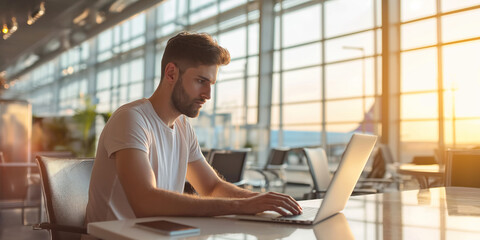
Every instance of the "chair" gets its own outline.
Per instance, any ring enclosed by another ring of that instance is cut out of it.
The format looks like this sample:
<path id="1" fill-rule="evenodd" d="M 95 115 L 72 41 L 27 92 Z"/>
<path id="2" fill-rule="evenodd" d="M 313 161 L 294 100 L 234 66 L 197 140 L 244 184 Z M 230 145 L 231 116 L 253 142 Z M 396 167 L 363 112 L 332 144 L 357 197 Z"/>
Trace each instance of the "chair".
<path id="1" fill-rule="evenodd" d="M 321 198 L 324 194 L 329 185 L 331 180 L 331 176 L 328 165 L 328 161 L 326 153 L 323 148 L 317 147 L 319 148 L 305 148 L 303 149 L 309 169 L 310 174 L 312 178 L 313 183 L 313 187 L 311 192 L 306 194 L 310 195 L 304 195 L 304 199 L 317 198 Z"/>
<path id="2" fill-rule="evenodd" d="M 246 184 L 243 178 L 246 162 L 247 153 L 249 152 L 249 148 L 248 150 L 211 150 L 208 156 L 207 160 L 212 167 L 216 170 L 219 175 L 223 177 L 226 181 L 234 184 L 238 186 L 242 186 Z"/>
<path id="3" fill-rule="evenodd" d="M 57 158 L 72 158 L 74 157 L 74 153 L 70 151 L 39 151 L 41 152 L 36 152 L 35 155 L 36 156 L 50 157 Z"/>
<path id="4" fill-rule="evenodd" d="M 388 146 L 384 144 L 379 144 L 374 152 L 372 165 L 370 171 L 365 178 L 360 178 L 357 183 L 356 188 L 359 189 L 374 189 L 378 192 L 383 192 L 386 186 L 388 186 L 394 183 L 400 183 L 401 181 L 393 168 L 389 168 L 388 165 L 393 165 L 393 157 Z M 398 184 L 397 189 L 400 188 Z"/>
<path id="5" fill-rule="evenodd" d="M 41 192 L 40 179 L 40 175 L 36 167 L 34 172 L 30 167 L 27 172 L 27 192 L 24 198 L 22 210 L 22 221 L 23 225 L 27 225 L 26 221 L 25 210 L 27 208 L 37 208 L 39 213 L 38 214 L 38 224 L 41 220 L 41 213 L 42 209 L 41 204 Z M 51 157 L 62 158 L 69 158 L 74 156 L 72 152 L 68 151 L 47 151 L 45 152 L 36 152 L 35 156 Z"/>
<path id="6" fill-rule="evenodd" d="M 2 206 L 2 208 L 21 208 L 21 221 L 23 225 L 27 225 L 26 220 L 26 209 L 31 209 L 35 208 L 38 209 L 38 222 L 40 222 L 41 215 L 40 211 L 41 207 L 41 200 L 40 187 L 37 181 L 31 179 L 29 174 L 31 167 L 27 165 L 26 186 L 26 191 L 23 197 L 23 201 L 19 202 L 15 201 L 16 202 L 11 202 L 6 206 Z M 3 152 L 0 152 L 0 164 L 7 164 L 4 157 Z"/>
<path id="7" fill-rule="evenodd" d="M 80 239 L 81 234 L 86 234 L 86 229 L 84 226 L 84 222 L 86 207 L 88 200 L 88 193 L 91 174 L 94 160 L 90 159 L 62 158 L 54 158 L 37 156 L 36 160 L 40 170 L 42 189 L 47 211 L 48 223 L 41 223 L 34 226 L 34 229 L 46 229 L 50 231 L 52 240 L 75 239 Z"/>
<path id="8" fill-rule="evenodd" d="M 448 187 L 452 186 L 463 187 L 471 187 L 480 188 L 480 176 L 479 172 L 480 166 L 480 150 L 453 150 L 449 149 L 447 152 L 447 159 L 445 169 L 445 186 Z"/>
<path id="9" fill-rule="evenodd" d="M 289 148 L 274 148 L 270 150 L 269 156 L 266 163 L 264 167 L 260 169 L 252 168 L 248 168 L 259 173 L 263 176 L 265 182 L 264 187 L 268 190 L 271 186 L 273 181 L 279 180 L 282 188 L 282 192 L 285 192 L 287 182 L 285 169 L 287 160 L 288 154 L 290 150 Z M 274 179 L 269 179 L 268 175 L 272 175 Z M 255 186 L 258 187 L 260 186 Z"/>
<path id="10" fill-rule="evenodd" d="M 27 190 L 25 196 L 23 200 L 22 213 L 22 221 L 23 225 L 29 225 L 26 220 L 27 219 L 25 209 L 31 208 L 29 209 L 36 208 L 38 211 L 38 219 L 36 223 L 40 223 L 42 214 L 41 199 L 41 189 L 39 176 L 35 177 L 36 176 L 28 172 L 27 177 Z"/>
<path id="11" fill-rule="evenodd" d="M 313 184 L 312 190 L 308 193 L 304 194 L 304 199 L 323 198 L 330 183 L 332 177 L 328 165 L 328 159 L 325 150 L 320 147 L 315 148 L 305 148 L 303 149 L 307 162 L 309 169 L 310 174 L 312 178 Z M 370 194 L 378 192 L 374 189 L 354 189 L 352 195 Z"/>

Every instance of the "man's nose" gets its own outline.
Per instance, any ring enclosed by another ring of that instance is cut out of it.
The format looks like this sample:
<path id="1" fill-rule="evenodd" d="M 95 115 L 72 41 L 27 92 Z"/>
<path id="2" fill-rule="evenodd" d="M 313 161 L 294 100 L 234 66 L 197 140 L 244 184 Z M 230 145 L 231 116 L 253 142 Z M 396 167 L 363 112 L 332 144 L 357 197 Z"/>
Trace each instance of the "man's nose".
<path id="1" fill-rule="evenodd" d="M 204 87 L 204 89 L 201 95 L 201 97 L 207 100 L 211 99 L 211 85 L 207 85 L 209 86 Z"/>

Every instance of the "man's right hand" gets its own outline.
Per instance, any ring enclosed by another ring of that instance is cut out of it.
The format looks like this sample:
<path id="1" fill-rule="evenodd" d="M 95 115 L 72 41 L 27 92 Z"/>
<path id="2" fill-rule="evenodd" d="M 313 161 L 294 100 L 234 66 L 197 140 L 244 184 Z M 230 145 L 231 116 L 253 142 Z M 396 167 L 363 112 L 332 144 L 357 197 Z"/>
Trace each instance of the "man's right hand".
<path id="1" fill-rule="evenodd" d="M 239 209 L 242 214 L 255 214 L 260 213 L 266 211 L 273 211 L 278 213 L 284 216 L 291 214 L 298 215 L 302 213 L 302 209 L 298 203 L 290 196 L 284 194 L 272 192 L 266 193 L 261 193 L 249 198 L 241 199 Z M 286 212 L 286 210 L 290 212 Z"/>

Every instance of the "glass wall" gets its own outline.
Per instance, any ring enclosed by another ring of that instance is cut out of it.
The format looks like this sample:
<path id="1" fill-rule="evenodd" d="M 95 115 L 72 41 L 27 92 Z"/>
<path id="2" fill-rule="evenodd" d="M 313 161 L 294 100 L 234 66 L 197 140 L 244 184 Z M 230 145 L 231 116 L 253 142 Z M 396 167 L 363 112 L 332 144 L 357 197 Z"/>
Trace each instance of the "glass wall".
<path id="1" fill-rule="evenodd" d="M 29 101 L 32 105 L 32 111 L 34 115 L 40 113 L 40 112 L 46 115 L 54 114 L 56 110 L 55 105 L 54 96 L 56 95 L 52 85 L 54 85 L 55 75 L 56 61 L 50 61 L 35 69 L 28 73 L 20 80 L 15 81 L 12 83 L 10 83 L 11 87 L 9 91 L 14 92 L 21 97 L 18 99 L 24 99 Z"/>
<path id="2" fill-rule="evenodd" d="M 276 25 L 272 114 L 272 146 L 285 146 L 294 147 L 318 145 L 326 147 L 331 156 L 343 149 L 353 132 L 377 133 L 380 116 L 378 103 L 381 92 L 379 68 L 381 42 L 377 40 L 381 36 L 380 9 L 380 1 L 369 0 L 305 1 L 279 1 L 275 6 L 275 21 Z"/>
<path id="3" fill-rule="evenodd" d="M 220 45 L 228 49 L 231 56 L 231 61 L 229 65 L 220 68 L 216 83 L 212 90 L 212 100 L 208 101 L 202 109 L 202 113 L 198 119 L 192 119 L 193 124 L 197 131 L 200 145 L 204 147 L 212 147 L 223 148 L 228 147 L 239 148 L 244 147 L 247 141 L 247 130 L 249 125 L 255 125 L 257 121 L 258 75 L 259 27 L 258 21 L 259 17 L 258 5 L 252 1 L 217 1 L 213 0 L 197 1 L 173 0 L 161 5 L 157 8 L 156 33 L 157 39 L 156 54 L 155 87 L 160 80 L 161 60 L 166 41 L 180 30 L 189 30 L 209 33 L 218 41 Z"/>
<path id="4" fill-rule="evenodd" d="M 229 147 L 238 148 L 252 145 L 251 141 L 256 135 L 255 129 L 258 116 L 259 31 L 260 3 L 256 1 L 230 1 L 208 0 L 198 1 L 170 0 L 147 12 L 154 15 L 154 43 L 146 42 L 147 13 L 139 14 L 121 24 L 103 32 L 89 43 L 93 51 L 89 51 L 87 43 L 80 48 L 76 48 L 61 56 L 59 83 L 59 99 L 57 113 L 62 114 L 72 114 L 71 110 L 79 106 L 79 100 L 87 94 L 93 96 L 99 112 L 113 111 L 124 103 L 146 96 L 143 91 L 146 72 L 152 71 L 145 66 L 145 45 L 155 44 L 154 87 L 159 84 L 161 72 L 161 59 L 167 39 L 183 29 L 209 33 L 231 52 L 231 64 L 220 69 L 217 83 L 212 91 L 212 100 L 207 103 L 198 119 L 192 119 L 192 123 L 196 128 L 200 144 L 205 147 Z M 375 133 L 379 120 L 377 99 L 380 95 L 378 67 L 380 23 L 379 18 L 379 1 L 370 0 L 354 1 L 308 1 L 288 0 L 276 2 L 274 7 L 275 21 L 273 76 L 272 100 L 271 115 L 271 146 L 285 146 L 290 147 L 322 145 L 331 150 L 342 149 L 354 131 Z M 78 74 L 88 63 L 95 81 L 88 81 L 87 73 Z M 346 19 L 333 12 L 348 11 Z M 95 55 L 94 61 L 85 63 L 90 53 Z M 98 131 L 104 126 L 97 123 Z"/>
<path id="5" fill-rule="evenodd" d="M 79 46 L 75 47 L 64 53 L 58 59 L 60 67 L 58 71 L 60 71 L 59 76 L 58 108 L 58 113 L 64 115 L 69 115 L 73 113 L 75 109 L 82 107 L 84 103 L 84 99 L 87 95 L 88 78 L 87 73 L 87 61 L 89 57 L 89 46 L 88 42 L 85 42 Z M 35 113 L 38 109 L 33 108 Z"/>
<path id="6" fill-rule="evenodd" d="M 111 112 L 127 102 L 144 97 L 143 87 L 144 81 L 144 51 L 146 22 L 145 13 L 142 13 L 128 20 L 123 23 L 101 33 L 97 38 L 97 44 L 98 48 L 96 57 L 97 61 L 95 95 L 97 104 L 97 111 L 102 112 Z"/>
<path id="7" fill-rule="evenodd" d="M 480 143 L 480 109 L 474 106 L 479 101 L 480 81 L 478 69 L 480 42 L 480 31 L 476 24 L 480 19 L 480 1 L 428 0 L 400 0 L 400 65 L 395 67 L 400 69 L 399 95 L 391 96 L 400 101 L 398 126 L 381 126 L 382 117 L 389 113 L 381 113 L 382 82 L 382 0 L 273 0 L 273 16 L 266 16 L 267 12 L 260 13 L 262 2 L 255 0 L 167 0 L 155 7 L 130 18 L 29 72 L 11 84 L 4 96 L 29 99 L 32 103 L 34 115 L 71 115 L 89 96 L 97 106 L 97 112 L 111 112 L 127 102 L 149 96 L 160 82 L 162 54 L 167 40 L 180 31 L 184 30 L 210 33 L 223 46 L 229 49 L 232 59 L 229 65 L 221 68 L 212 92 L 212 99 L 206 103 L 198 119 L 191 119 L 202 147 L 231 148 L 260 145 L 254 140 L 258 137 L 259 95 L 272 92 L 270 132 L 270 143 L 261 145 L 294 147 L 324 146 L 333 161 L 340 155 L 353 132 L 364 132 L 380 135 L 383 129 L 400 132 L 399 141 L 398 161 L 410 161 L 414 155 L 432 155 L 434 150 L 443 147 L 469 147 Z M 259 73 L 261 17 L 270 17 L 274 20 L 272 76 L 272 89 L 259 89 Z M 97 134 L 103 127 L 103 123 L 97 122 Z"/>
<path id="8" fill-rule="evenodd" d="M 467 1 L 437 0 L 423 1 L 403 0 L 401 4 L 401 81 L 400 85 L 401 117 L 400 131 L 401 137 L 400 153 L 403 161 L 410 161 L 414 155 L 433 155 L 439 148 L 448 147 L 458 148 L 478 145 L 480 141 L 480 108 L 475 106 L 480 100 L 478 93 L 480 89 L 480 73 L 478 69 L 480 45 L 480 31 L 477 24 L 480 20 L 480 1 Z"/>

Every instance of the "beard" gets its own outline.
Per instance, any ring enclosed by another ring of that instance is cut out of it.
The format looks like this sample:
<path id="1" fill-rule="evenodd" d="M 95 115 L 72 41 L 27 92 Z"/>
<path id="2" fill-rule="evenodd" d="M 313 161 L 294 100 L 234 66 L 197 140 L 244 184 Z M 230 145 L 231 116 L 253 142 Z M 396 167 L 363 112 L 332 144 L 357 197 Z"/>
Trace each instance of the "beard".
<path id="1" fill-rule="evenodd" d="M 200 108 L 196 106 L 196 101 L 202 99 L 195 99 L 191 98 L 185 90 L 182 83 L 183 79 L 180 77 L 176 83 L 174 87 L 173 92 L 171 98 L 173 105 L 177 111 L 191 118 L 193 118 L 198 117 L 200 110 Z"/>

